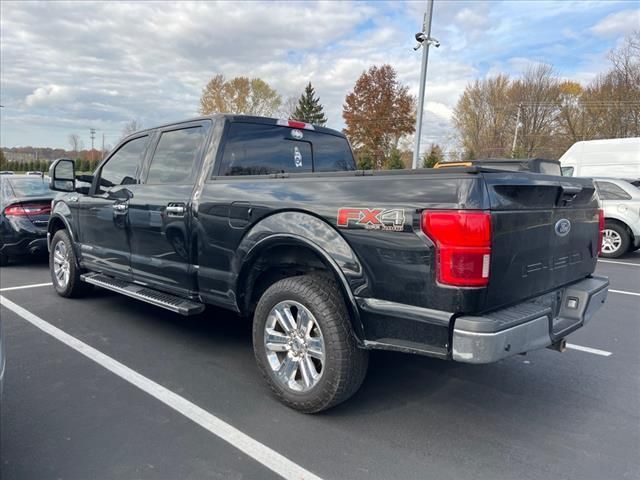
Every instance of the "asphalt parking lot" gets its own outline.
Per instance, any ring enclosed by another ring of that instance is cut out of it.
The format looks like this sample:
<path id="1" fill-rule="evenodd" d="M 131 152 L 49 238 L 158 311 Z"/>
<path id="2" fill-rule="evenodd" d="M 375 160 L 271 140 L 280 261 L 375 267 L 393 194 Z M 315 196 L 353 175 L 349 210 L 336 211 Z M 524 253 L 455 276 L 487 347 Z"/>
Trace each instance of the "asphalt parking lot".
<path id="1" fill-rule="evenodd" d="M 216 479 L 279 478 L 270 465 L 294 479 L 314 474 L 325 479 L 640 479 L 640 253 L 613 261 L 599 261 L 597 273 L 611 277 L 611 291 L 606 305 L 587 327 L 568 337 L 574 348 L 562 354 L 547 349 L 486 366 L 461 365 L 423 357 L 374 351 L 367 379 L 358 394 L 345 404 L 317 416 L 301 415 L 281 405 L 271 396 L 254 363 L 249 324 L 222 310 L 210 309 L 197 317 L 185 318 L 125 297 L 98 290 L 83 300 L 60 299 L 51 288 L 46 259 L 0 269 L 0 294 L 15 307 L 0 309 L 8 354 L 2 409 L 2 474 L 4 479 L 212 478 Z M 73 348 L 26 320 L 25 316 L 46 322 L 69 335 Z M 141 382 L 160 384 L 151 394 L 140 389 Z M 109 370 L 103 365 L 108 357 L 122 366 Z M 104 354 L 79 353 L 85 344 Z M 187 416 L 175 406 L 187 405 Z M 28 312 L 17 315 L 15 305 Z"/>

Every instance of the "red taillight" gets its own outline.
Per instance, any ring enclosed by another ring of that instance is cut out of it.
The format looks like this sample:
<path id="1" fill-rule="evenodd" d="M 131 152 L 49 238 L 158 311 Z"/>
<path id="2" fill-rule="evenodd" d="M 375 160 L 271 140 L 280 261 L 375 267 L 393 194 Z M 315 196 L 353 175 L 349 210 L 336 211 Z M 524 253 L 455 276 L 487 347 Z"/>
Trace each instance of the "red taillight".
<path id="1" fill-rule="evenodd" d="M 605 220 L 604 211 L 601 207 L 598 212 L 599 214 L 599 228 L 598 245 L 597 254 L 600 255 L 601 253 L 602 248 L 603 236 L 605 225 Z"/>
<path id="2" fill-rule="evenodd" d="M 437 264 L 437 278 L 439 283 L 455 286 L 480 287 L 487 286 L 489 279 L 489 269 L 491 249 L 491 215 L 487 212 L 457 211 L 439 211 L 423 211 L 421 225 L 422 231 L 436 244 Z"/>
<path id="3" fill-rule="evenodd" d="M 4 214 L 9 217 L 28 216 L 49 215 L 51 211 L 51 207 L 49 203 L 44 204 L 22 204 L 9 206 L 4 209 Z"/>
<path id="4" fill-rule="evenodd" d="M 4 215 L 9 217 L 10 216 L 26 216 L 27 214 L 21 205 L 18 205 L 14 206 L 10 206 L 5 208 L 4 211 Z"/>

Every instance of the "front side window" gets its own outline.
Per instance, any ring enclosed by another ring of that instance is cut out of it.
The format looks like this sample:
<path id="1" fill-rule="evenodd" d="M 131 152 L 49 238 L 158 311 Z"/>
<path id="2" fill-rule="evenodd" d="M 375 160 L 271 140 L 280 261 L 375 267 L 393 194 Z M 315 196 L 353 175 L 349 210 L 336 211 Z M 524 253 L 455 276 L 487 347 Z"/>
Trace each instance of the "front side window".
<path id="1" fill-rule="evenodd" d="M 148 184 L 167 184 L 172 183 L 177 184 L 190 181 L 202 145 L 205 139 L 206 130 L 203 126 L 194 127 L 164 132 L 161 136 L 152 159 L 146 182 Z"/>
<path id="2" fill-rule="evenodd" d="M 103 193 L 113 187 L 120 185 L 129 185 L 138 183 L 136 177 L 148 140 L 148 136 L 144 136 L 132 140 L 123 145 L 117 152 L 113 154 L 106 164 L 102 167 L 99 180 L 98 193 Z"/>
<path id="3" fill-rule="evenodd" d="M 598 190 L 599 195 L 601 199 L 606 200 L 628 200 L 632 197 L 620 187 L 615 184 L 610 182 L 596 181 L 595 183 Z"/>

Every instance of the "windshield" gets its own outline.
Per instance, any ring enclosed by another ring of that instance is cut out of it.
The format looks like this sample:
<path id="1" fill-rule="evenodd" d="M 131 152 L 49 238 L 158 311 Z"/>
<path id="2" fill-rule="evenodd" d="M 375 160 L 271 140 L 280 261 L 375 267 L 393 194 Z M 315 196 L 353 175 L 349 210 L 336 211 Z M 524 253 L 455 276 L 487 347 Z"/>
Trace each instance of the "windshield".
<path id="1" fill-rule="evenodd" d="M 17 197 L 34 197 L 53 196 L 53 192 L 49 189 L 48 182 L 48 178 L 45 178 L 33 176 L 32 178 L 10 178 L 12 179 L 5 178 L 12 188 L 13 194 Z"/>

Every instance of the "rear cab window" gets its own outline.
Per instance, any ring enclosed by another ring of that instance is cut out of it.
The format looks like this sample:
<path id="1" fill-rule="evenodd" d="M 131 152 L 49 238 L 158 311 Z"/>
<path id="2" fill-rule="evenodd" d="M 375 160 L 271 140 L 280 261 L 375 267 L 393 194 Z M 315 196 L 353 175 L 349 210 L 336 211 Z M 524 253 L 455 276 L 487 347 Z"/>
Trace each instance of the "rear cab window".
<path id="1" fill-rule="evenodd" d="M 346 171 L 355 169 L 353 156 L 347 140 L 343 137 L 313 130 L 292 128 L 273 124 L 231 122 L 225 138 L 221 160 L 216 174 L 221 176 L 262 175 L 281 173 L 301 173 Z"/>
<path id="2" fill-rule="evenodd" d="M 194 177 L 194 170 L 208 130 L 202 125 L 188 127 L 162 132 L 153 156 L 146 179 L 146 184 L 180 184 L 189 183 Z"/>

